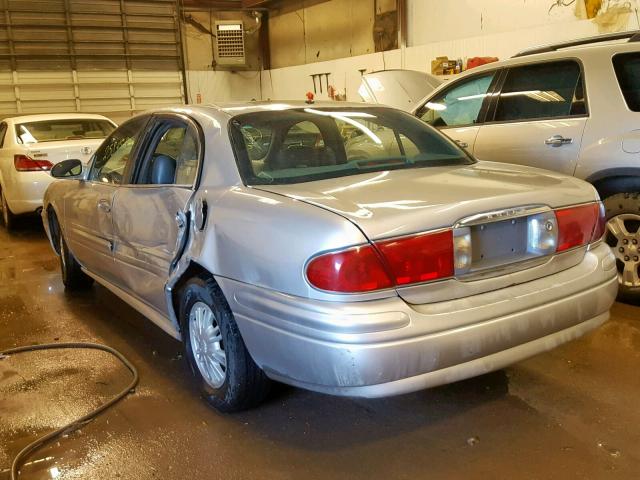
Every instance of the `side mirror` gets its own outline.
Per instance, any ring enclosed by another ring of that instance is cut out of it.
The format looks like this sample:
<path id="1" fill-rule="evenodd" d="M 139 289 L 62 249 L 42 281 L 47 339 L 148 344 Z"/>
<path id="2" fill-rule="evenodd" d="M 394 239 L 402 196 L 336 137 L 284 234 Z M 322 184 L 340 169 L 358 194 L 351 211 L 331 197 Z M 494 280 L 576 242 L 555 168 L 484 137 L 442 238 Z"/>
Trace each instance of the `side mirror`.
<path id="1" fill-rule="evenodd" d="M 64 160 L 54 165 L 51 170 L 51 176 L 55 178 L 61 179 L 65 179 L 81 178 L 83 171 L 83 166 L 81 161 L 77 159 L 67 159 L 69 160 Z"/>

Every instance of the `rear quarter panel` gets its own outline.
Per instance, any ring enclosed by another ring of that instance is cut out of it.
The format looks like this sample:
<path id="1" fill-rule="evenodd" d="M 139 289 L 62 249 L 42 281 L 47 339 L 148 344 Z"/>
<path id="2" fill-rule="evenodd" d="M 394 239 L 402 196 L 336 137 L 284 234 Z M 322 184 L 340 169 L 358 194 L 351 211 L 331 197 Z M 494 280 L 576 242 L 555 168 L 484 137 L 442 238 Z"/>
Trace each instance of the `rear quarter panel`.
<path id="1" fill-rule="evenodd" d="M 585 68 L 585 82 L 589 111 L 589 115 L 583 137 L 582 146 L 574 173 L 576 177 L 583 179 L 593 179 L 600 171 L 632 167 L 640 167 L 640 112 L 632 112 L 627 106 L 618 82 L 613 65 L 613 56 L 618 53 L 639 51 L 638 43 L 634 43 L 620 44 L 610 49 L 585 49 L 581 54 L 581 59 Z"/>
<path id="2" fill-rule="evenodd" d="M 197 232 L 192 240 L 189 252 L 193 260 L 215 275 L 292 295 L 321 299 L 335 299 L 341 297 L 314 290 L 305 280 L 305 266 L 308 260 L 317 253 L 367 243 L 366 237 L 354 224 L 342 217 L 326 210 L 276 194 L 264 192 L 243 186 L 237 186 L 224 190 L 204 189 L 196 193 L 194 205 L 205 199 L 209 207 L 205 229 L 201 234 Z"/>

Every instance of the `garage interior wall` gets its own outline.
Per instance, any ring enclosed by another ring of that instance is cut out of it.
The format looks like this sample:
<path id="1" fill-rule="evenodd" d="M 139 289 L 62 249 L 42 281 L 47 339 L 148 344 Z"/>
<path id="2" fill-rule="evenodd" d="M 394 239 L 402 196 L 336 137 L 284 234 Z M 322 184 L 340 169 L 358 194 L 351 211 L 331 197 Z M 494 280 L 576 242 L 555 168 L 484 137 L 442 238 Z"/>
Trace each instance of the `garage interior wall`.
<path id="1" fill-rule="evenodd" d="M 57 112 L 88 112 L 105 114 L 118 122 L 140 111 L 155 107 L 183 102 L 183 82 L 182 51 L 176 0 L 1 0 L 0 41 L 0 113 L 2 117 L 23 114 Z"/>
<path id="2" fill-rule="evenodd" d="M 184 10 L 183 19 L 184 54 L 186 71 L 188 103 L 203 103 L 222 102 L 257 99 L 261 99 L 260 72 L 263 62 L 260 46 L 258 26 L 255 19 L 250 12 L 231 11 L 223 12 L 199 8 L 188 8 Z M 215 40 L 215 22 L 222 20 L 237 20 L 243 23 L 245 31 L 245 51 L 246 65 L 233 71 L 217 65 L 214 58 Z"/>
<path id="3" fill-rule="evenodd" d="M 306 92 L 313 89 L 312 74 L 331 71 L 330 82 L 339 92 L 345 92 L 348 101 L 360 101 L 357 91 L 360 81 L 360 69 L 370 71 L 402 68 L 430 72 L 430 61 L 438 56 L 446 55 L 450 58 L 464 58 L 476 56 L 496 56 L 503 59 L 532 46 L 597 35 L 604 32 L 592 20 L 578 19 L 574 13 L 575 6 L 549 8 L 554 0 L 529 0 L 525 1 L 503 0 L 406 0 L 406 22 L 407 46 L 401 49 L 302 65 L 278 68 L 262 72 L 262 98 L 287 99 L 303 99 Z M 630 10 L 624 30 L 640 29 L 637 0 L 629 0 Z M 325 93 L 316 95 L 317 99 L 327 98 Z"/>
<path id="4" fill-rule="evenodd" d="M 271 68 L 279 68 L 368 54 L 376 52 L 373 37 L 375 0 L 333 0 L 319 2 L 296 0 L 289 2 L 282 2 L 282 6 L 269 11 L 269 43 L 271 51 Z M 395 0 L 387 1 L 387 3 L 395 4 Z"/>

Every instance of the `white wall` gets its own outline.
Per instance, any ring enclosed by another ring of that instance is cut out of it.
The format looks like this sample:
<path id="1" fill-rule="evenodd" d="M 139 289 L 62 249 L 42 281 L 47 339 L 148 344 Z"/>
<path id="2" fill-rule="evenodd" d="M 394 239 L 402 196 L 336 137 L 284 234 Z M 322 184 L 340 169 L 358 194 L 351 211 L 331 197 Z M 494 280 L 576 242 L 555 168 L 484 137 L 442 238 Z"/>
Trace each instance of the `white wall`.
<path id="1" fill-rule="evenodd" d="M 554 0 L 408 0 L 408 36 L 409 46 L 405 49 L 269 70 L 262 72 L 262 86 L 244 81 L 236 83 L 236 79 L 230 79 L 231 92 L 220 90 L 214 93 L 222 98 L 248 99 L 255 98 L 257 87 L 264 99 L 304 99 L 307 91 L 314 90 L 310 75 L 314 73 L 331 72 L 330 83 L 340 91 L 346 90 L 348 101 L 359 101 L 357 91 L 360 81 L 359 69 L 365 68 L 369 71 L 397 68 L 430 71 L 430 60 L 442 54 L 451 58 L 479 56 L 495 56 L 506 59 L 521 50 L 537 45 L 595 35 L 599 33 L 598 26 L 590 20 L 580 20 L 575 17 L 572 7 L 548 10 Z M 632 30 L 640 28 L 636 14 L 632 13 L 625 29 Z M 317 95 L 316 99 L 326 99 L 326 93 Z M 639 0 L 630 0 L 635 8 Z"/>
<path id="2" fill-rule="evenodd" d="M 548 9 L 555 0 L 407 0 L 407 12 L 408 18 L 407 33 L 409 45 L 419 45 L 446 40 L 492 35 L 508 32 L 528 30 L 553 25 L 572 24 L 576 22 L 573 5 L 568 7 Z"/>
<path id="3" fill-rule="evenodd" d="M 188 103 L 197 103 L 208 104 L 220 102 L 229 102 L 253 100 L 258 100 L 262 99 L 260 84 L 260 72 L 254 71 L 231 72 L 223 71 L 191 70 L 187 70 L 186 73 L 189 97 Z"/>
<path id="4" fill-rule="evenodd" d="M 359 101 L 357 90 L 360 84 L 360 69 L 371 71 L 402 68 L 400 49 L 388 52 L 384 52 L 316 63 L 269 70 L 262 72 L 262 95 L 264 99 L 304 100 L 307 92 L 313 92 L 313 85 L 312 74 L 331 72 L 329 79 L 329 84 L 335 87 L 341 93 L 346 91 L 347 99 L 351 101 Z M 327 99 L 326 84 L 323 79 L 323 93 L 321 94 L 316 80 L 317 95 L 315 100 Z"/>

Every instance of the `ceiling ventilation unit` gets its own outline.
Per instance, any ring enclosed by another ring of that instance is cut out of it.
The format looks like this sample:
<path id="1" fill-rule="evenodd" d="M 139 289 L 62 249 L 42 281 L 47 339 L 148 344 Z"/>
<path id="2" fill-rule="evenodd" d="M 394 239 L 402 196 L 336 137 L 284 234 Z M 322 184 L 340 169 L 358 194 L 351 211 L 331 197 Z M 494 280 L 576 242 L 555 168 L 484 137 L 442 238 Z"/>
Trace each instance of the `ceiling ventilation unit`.
<path id="1" fill-rule="evenodd" d="M 243 24 L 241 20 L 235 21 L 220 21 L 216 22 L 216 42 L 215 59 L 218 66 L 225 67 L 241 67 L 246 66 L 244 32 Z"/>

